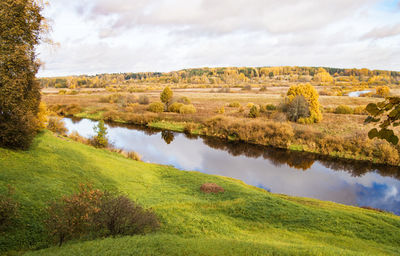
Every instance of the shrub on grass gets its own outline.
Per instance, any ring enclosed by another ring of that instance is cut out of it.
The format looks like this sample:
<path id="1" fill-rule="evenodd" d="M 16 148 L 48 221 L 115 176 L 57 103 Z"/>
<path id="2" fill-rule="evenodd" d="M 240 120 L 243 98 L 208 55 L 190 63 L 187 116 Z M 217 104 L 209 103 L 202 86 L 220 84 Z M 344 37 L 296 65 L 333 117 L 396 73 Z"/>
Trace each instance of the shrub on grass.
<path id="1" fill-rule="evenodd" d="M 241 106 L 239 102 L 232 102 L 230 103 L 229 103 L 228 107 L 237 108 L 239 108 Z"/>
<path id="2" fill-rule="evenodd" d="M 168 107 L 168 111 L 171 112 L 180 113 L 180 108 L 185 105 L 183 103 L 175 102 L 173 103 Z"/>
<path id="3" fill-rule="evenodd" d="M 337 114 L 353 114 L 354 111 L 353 110 L 351 107 L 344 105 L 338 105 L 340 106 L 336 107 L 335 112 Z"/>
<path id="4" fill-rule="evenodd" d="M 61 117 L 57 116 L 50 116 L 48 120 L 47 129 L 49 129 L 51 131 L 60 135 L 65 135 L 67 131 L 67 129 L 65 126 L 65 124 Z"/>
<path id="5" fill-rule="evenodd" d="M 185 105 L 181 107 L 180 110 L 180 114 L 192 114 L 196 113 L 197 110 L 196 109 L 193 105 Z"/>
<path id="6" fill-rule="evenodd" d="M 224 189 L 220 186 L 214 183 L 204 183 L 206 184 L 202 184 L 202 186 L 200 188 L 201 191 L 205 193 L 215 193 L 215 194 L 224 192 Z"/>
<path id="7" fill-rule="evenodd" d="M 272 104 L 268 104 L 265 106 L 267 110 L 272 111 L 276 110 L 278 108 L 274 105 Z"/>
<path id="8" fill-rule="evenodd" d="M 251 118 L 255 118 L 259 117 L 260 113 L 260 112 L 257 106 L 255 105 L 253 105 L 250 110 L 249 113 L 249 117 Z"/>
<path id="9" fill-rule="evenodd" d="M 225 113 L 225 109 L 223 105 L 222 107 L 218 108 L 217 107 L 216 113 L 219 114 L 224 114 Z"/>
<path id="10" fill-rule="evenodd" d="M 69 196 L 65 196 L 51 203 L 47 209 L 48 217 L 45 221 L 46 227 L 49 233 L 60 246 L 67 240 L 80 238 L 89 236 L 93 238 L 104 236 L 143 234 L 158 229 L 160 224 L 155 214 L 150 210 L 146 210 L 124 195 L 120 195 L 96 189 L 92 189 L 91 185 L 80 185 L 79 192 Z"/>
<path id="11" fill-rule="evenodd" d="M 160 102 L 154 102 L 150 104 L 148 108 L 149 111 L 155 113 L 162 113 L 164 110 L 164 105 Z"/>

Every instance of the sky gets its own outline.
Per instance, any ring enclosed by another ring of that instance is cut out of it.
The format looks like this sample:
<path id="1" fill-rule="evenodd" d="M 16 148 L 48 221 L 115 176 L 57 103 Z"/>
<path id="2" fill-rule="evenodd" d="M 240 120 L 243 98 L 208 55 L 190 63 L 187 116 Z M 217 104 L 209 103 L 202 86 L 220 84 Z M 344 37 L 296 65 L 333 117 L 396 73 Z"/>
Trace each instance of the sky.
<path id="1" fill-rule="evenodd" d="M 39 72 L 39 77 L 128 72 L 165 72 L 187 68 L 205 67 L 248 66 L 252 67 L 271 66 L 323 66 L 327 67 L 380 69 L 400 71 L 400 0 L 151 0 L 50 0 L 50 5 L 46 7 L 43 14 L 50 22 L 52 29 L 49 36 L 56 44 L 41 43 L 37 50 L 39 58 L 44 64 Z"/>

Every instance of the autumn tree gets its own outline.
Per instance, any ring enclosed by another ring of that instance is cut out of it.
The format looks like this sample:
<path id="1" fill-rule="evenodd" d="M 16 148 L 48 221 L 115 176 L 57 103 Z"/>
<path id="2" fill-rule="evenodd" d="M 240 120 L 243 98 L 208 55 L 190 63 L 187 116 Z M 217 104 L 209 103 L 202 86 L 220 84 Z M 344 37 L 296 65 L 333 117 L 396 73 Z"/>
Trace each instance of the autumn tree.
<path id="1" fill-rule="evenodd" d="M 384 97 L 388 96 L 390 93 L 390 88 L 387 86 L 378 86 L 376 89 L 376 94 Z"/>
<path id="2" fill-rule="evenodd" d="M 0 110 L 0 146 L 12 148 L 20 148 L 25 149 L 29 147 L 38 128 L 38 122 L 37 117 L 40 100 L 40 89 L 39 82 L 34 78 L 39 68 L 39 62 L 36 58 L 35 50 L 35 46 L 39 44 L 40 39 L 40 35 L 43 30 L 44 19 L 41 14 L 42 6 L 39 1 L 33 0 L 2 0 L 0 3 Z"/>
<path id="3" fill-rule="evenodd" d="M 314 87 L 311 84 L 307 83 L 308 84 L 303 84 L 295 85 L 290 87 L 287 93 L 289 104 L 298 96 L 303 96 L 306 100 L 308 102 L 309 110 L 309 116 L 307 117 L 300 117 L 297 121 L 301 123 L 314 123 L 318 122 L 322 120 L 322 114 L 320 110 L 320 104 L 318 99 L 319 97 L 318 93 Z"/>
<path id="4" fill-rule="evenodd" d="M 173 96 L 173 93 L 170 87 L 168 86 L 164 88 L 164 89 L 160 95 L 160 99 L 165 105 L 165 109 L 167 110 L 169 105 L 171 104 Z"/>
<path id="5" fill-rule="evenodd" d="M 301 118 L 306 118 L 310 116 L 310 112 L 309 105 L 307 101 L 303 95 L 298 95 L 289 103 L 287 109 L 288 119 L 291 121 L 296 122 Z"/>
<path id="6" fill-rule="evenodd" d="M 319 68 L 318 71 L 318 73 L 314 75 L 313 79 L 315 80 L 313 81 L 324 83 L 332 83 L 334 80 L 332 76 L 323 68 Z"/>

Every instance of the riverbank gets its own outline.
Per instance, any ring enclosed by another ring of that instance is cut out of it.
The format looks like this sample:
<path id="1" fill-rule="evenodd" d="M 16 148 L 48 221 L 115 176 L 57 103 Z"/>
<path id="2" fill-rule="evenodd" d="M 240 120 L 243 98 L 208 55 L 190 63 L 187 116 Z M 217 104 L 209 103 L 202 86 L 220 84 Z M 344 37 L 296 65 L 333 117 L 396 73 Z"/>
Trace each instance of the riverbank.
<path id="1" fill-rule="evenodd" d="M 153 208 L 162 223 L 161 230 L 154 234 L 143 236 L 113 238 L 84 242 L 71 242 L 60 248 L 56 247 L 41 251 L 27 253 L 27 255 L 119 255 L 127 253 L 162 255 L 232 255 L 236 254 L 259 255 L 277 254 L 290 255 L 395 255 L 399 254 L 400 217 L 386 213 L 317 200 L 274 194 L 245 184 L 237 180 L 194 172 L 181 171 L 171 167 L 134 161 L 123 157 L 118 154 L 84 145 L 65 138 L 59 138 L 46 131 L 37 137 L 31 150 L 23 152 L 0 149 L 0 180 L 2 188 L 9 184 L 15 188 L 15 198 L 21 204 L 20 218 L 16 226 L 0 237 L 1 251 L 43 248 L 50 246 L 43 228 L 42 220 L 45 216 L 43 210 L 47 202 L 62 195 L 71 193 L 76 190 L 79 183 L 91 183 L 98 189 L 118 189 L 144 206 Z M 226 189 L 223 194 L 203 194 L 199 189 L 202 183 L 214 182 Z"/>
<path id="2" fill-rule="evenodd" d="M 273 147 L 295 151 L 306 152 L 335 158 L 370 162 L 374 164 L 380 164 L 394 166 L 400 166 L 399 148 L 391 145 L 385 141 L 379 140 L 369 140 L 367 134 L 367 129 L 356 131 L 347 131 L 346 135 L 340 134 L 340 131 L 336 134 L 331 131 L 322 130 L 311 125 L 303 125 L 282 121 L 281 122 L 268 119 L 255 119 L 218 115 L 211 118 L 201 120 L 188 116 L 178 116 L 171 113 L 171 115 L 148 113 L 143 113 L 139 114 L 113 111 L 85 111 L 77 113 L 66 113 L 68 115 L 80 118 L 87 118 L 93 120 L 98 120 L 103 119 L 109 122 L 127 124 L 144 125 L 148 127 L 185 133 L 193 135 L 199 135 L 216 137 L 232 141 L 241 141 L 253 144 Z M 335 122 L 332 126 L 341 125 Z M 178 119 L 181 121 L 174 121 Z"/>

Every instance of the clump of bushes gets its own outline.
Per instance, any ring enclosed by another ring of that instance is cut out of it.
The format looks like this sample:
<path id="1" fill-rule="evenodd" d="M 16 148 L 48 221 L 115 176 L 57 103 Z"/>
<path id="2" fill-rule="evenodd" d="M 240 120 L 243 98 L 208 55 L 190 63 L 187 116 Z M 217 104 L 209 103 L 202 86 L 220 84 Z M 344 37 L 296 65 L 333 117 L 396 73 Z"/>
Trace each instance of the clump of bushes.
<path id="1" fill-rule="evenodd" d="M 337 114 L 353 114 L 354 112 L 354 111 L 351 107 L 344 105 L 340 105 L 336 107 L 335 112 Z"/>
<path id="2" fill-rule="evenodd" d="M 390 92 L 390 88 L 387 86 L 378 86 L 376 89 L 376 94 L 380 96 L 385 97 L 389 96 Z"/>
<path id="3" fill-rule="evenodd" d="M 185 105 L 183 103 L 175 102 L 173 103 L 168 107 L 168 111 L 171 112 L 180 113 L 180 108 Z"/>
<path id="4" fill-rule="evenodd" d="M 65 135 L 67 131 L 67 129 L 64 122 L 60 116 L 49 116 L 48 118 L 47 129 L 48 129 L 53 132 L 60 135 Z"/>
<path id="5" fill-rule="evenodd" d="M 249 117 L 251 118 L 255 118 L 259 117 L 260 113 L 259 108 L 255 105 L 253 105 L 250 110 L 249 113 Z"/>
<path id="6" fill-rule="evenodd" d="M 154 102 L 150 104 L 148 108 L 149 111 L 155 113 L 162 113 L 164 110 L 164 104 L 160 102 Z"/>
<path id="7" fill-rule="evenodd" d="M 160 224 L 155 214 L 150 210 L 144 209 L 126 196 L 96 189 L 92 189 L 91 185 L 80 185 L 79 191 L 72 195 L 63 197 L 51 203 L 47 209 L 48 217 L 44 222 L 49 233 L 60 246 L 67 240 L 88 237 L 94 238 L 121 235 L 127 235 L 142 234 L 153 231 L 159 228 Z"/>
<path id="8" fill-rule="evenodd" d="M 293 127 L 287 123 L 281 123 L 256 119 L 245 122 L 240 118 L 238 119 L 230 117 L 220 116 L 212 118 L 203 123 L 204 129 L 204 133 L 208 135 L 219 137 L 226 139 L 234 137 L 239 140 L 257 144 L 273 146 L 280 148 L 286 148 L 289 146 L 294 134 Z"/>
<path id="9" fill-rule="evenodd" d="M 232 102 L 230 103 L 229 103 L 228 107 L 237 108 L 239 108 L 241 106 L 239 102 Z"/>
<path id="10" fill-rule="evenodd" d="M 196 109 L 193 105 L 185 105 L 181 107 L 180 110 L 180 114 L 192 114 L 196 113 L 197 110 Z"/>
<path id="11" fill-rule="evenodd" d="M 270 111 L 273 111 L 277 109 L 277 107 L 275 105 L 271 104 L 266 104 L 265 108 Z"/>

